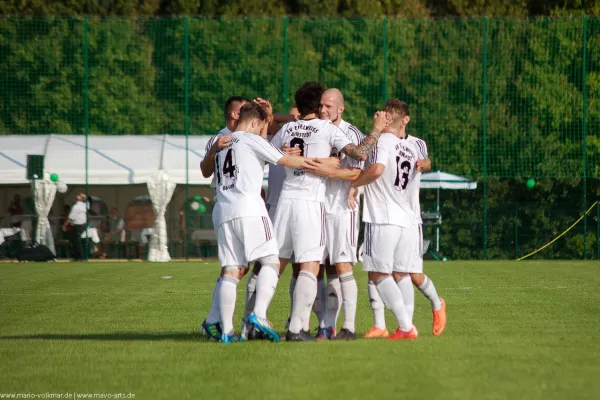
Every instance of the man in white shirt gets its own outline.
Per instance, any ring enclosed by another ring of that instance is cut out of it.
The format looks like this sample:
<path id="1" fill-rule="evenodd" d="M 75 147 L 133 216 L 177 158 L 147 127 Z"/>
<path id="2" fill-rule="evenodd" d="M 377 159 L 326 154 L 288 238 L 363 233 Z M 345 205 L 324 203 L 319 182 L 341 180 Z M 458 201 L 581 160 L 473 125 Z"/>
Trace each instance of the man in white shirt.
<path id="1" fill-rule="evenodd" d="M 418 335 L 404 301 L 405 297 L 400 285 L 392 277 L 393 272 L 411 272 L 417 270 L 419 262 L 422 271 L 422 239 L 421 228 L 410 199 L 418 195 L 421 169 L 429 163 L 418 155 L 424 151 L 415 140 L 408 140 L 405 128 L 410 119 L 407 105 L 399 100 L 394 99 L 386 102 L 385 111 L 391 114 L 393 121 L 381 136 L 378 144 L 371 154 L 367 167 L 352 184 L 349 195 L 349 205 L 353 208 L 356 204 L 357 187 L 366 185 L 363 212 L 363 219 L 365 223 L 364 270 L 369 272 L 369 294 L 375 317 L 375 326 L 367 333 L 366 337 L 388 337 L 383 312 L 379 313 L 377 304 L 384 305 L 394 314 L 399 326 L 390 338 L 394 340 L 415 339 Z"/>
<path id="2" fill-rule="evenodd" d="M 319 275 L 317 300 L 315 304 L 320 301 L 320 324 L 316 339 L 325 340 L 334 338 L 338 340 L 355 340 L 355 320 L 358 291 L 352 269 L 357 260 L 357 243 L 359 231 L 358 211 L 349 208 L 347 196 L 351 184 L 359 175 L 364 165 L 363 161 L 353 159 L 334 149 L 331 155 L 340 158 L 340 168 L 326 167 L 327 176 L 325 205 L 326 215 L 326 239 L 328 256 L 331 264 L 327 268 L 327 287 L 323 279 Z M 321 97 L 320 106 L 320 118 L 331 121 L 334 125 L 338 126 L 355 145 L 360 145 L 363 140 L 363 135 L 356 127 L 341 118 L 345 108 L 343 95 L 340 90 L 333 88 L 325 91 Z M 336 324 L 338 316 L 342 307 L 344 308 L 344 323 L 341 332 L 336 335 Z"/>
<path id="3" fill-rule="evenodd" d="M 417 252 L 406 250 L 415 256 L 406 263 L 396 264 L 392 275 L 402 293 L 404 302 L 411 320 L 413 319 L 414 309 L 414 293 L 413 284 L 429 300 L 433 314 L 432 333 L 436 336 L 440 336 L 444 331 L 446 324 L 446 303 L 438 294 L 432 280 L 423 272 L 423 239 L 420 200 L 419 196 L 420 190 L 421 173 L 431 171 L 431 161 L 428 156 L 426 143 L 421 139 L 405 133 L 405 124 L 401 129 L 401 136 L 416 149 L 418 167 L 415 175 L 407 185 L 405 192 L 416 227 L 414 234 L 418 239 Z M 408 106 L 404 103 L 400 105 L 405 116 L 410 118 Z"/>
<path id="4" fill-rule="evenodd" d="M 222 129 L 209 139 L 205 148 L 205 155 L 200 164 L 202 175 L 206 178 L 213 176 L 210 187 L 215 188 L 216 183 L 216 179 L 213 175 L 215 166 L 214 159 L 217 152 L 228 145 L 231 139 L 231 133 L 236 130 L 239 118 L 240 109 L 245 104 L 250 103 L 250 100 L 242 96 L 232 96 L 227 99 L 224 109 L 224 114 L 226 122 L 226 127 Z M 219 276 L 214 287 L 208 319 L 219 321 L 219 316 L 218 302 L 216 298 L 221 280 L 221 276 Z M 208 334 L 211 338 L 219 339 L 221 334 L 220 327 L 216 324 L 206 324 L 206 320 L 202 323 L 201 332 Z"/>
<path id="5" fill-rule="evenodd" d="M 263 177 L 262 170 L 265 162 L 282 165 L 296 169 L 302 169 L 306 162 L 305 158 L 298 156 L 286 156 L 283 152 L 266 141 L 260 134 L 265 130 L 270 115 L 258 104 L 250 103 L 241 108 L 238 130 L 232 134 L 228 145 L 217 152 L 215 162 L 215 172 L 217 187 L 217 200 L 213 215 L 213 221 L 217 231 L 219 258 L 223 273 L 218 292 L 218 298 L 222 331 L 221 343 L 230 343 L 234 340 L 232 319 L 235 307 L 236 289 L 241 271 L 251 262 L 260 260 L 262 267 L 257 279 L 255 307 L 247 321 L 253 325 L 271 341 L 280 341 L 277 333 L 270 325 L 266 314 L 268 306 L 274 294 L 278 279 L 279 271 L 278 247 L 272 224 L 260 192 Z"/>
<path id="6" fill-rule="evenodd" d="M 86 194 L 80 193 L 76 197 L 76 202 L 71 209 L 67 219 L 64 221 L 64 227 L 71 224 L 73 228 L 71 240 L 74 254 L 74 261 L 81 261 L 85 259 L 84 254 L 84 250 L 81 236 L 84 232 L 86 228 L 87 216 L 88 206 Z"/>
<path id="7" fill-rule="evenodd" d="M 310 334 L 303 329 L 309 318 L 317 290 L 317 276 L 325 247 L 325 178 L 311 174 L 306 171 L 286 167 L 286 175 L 275 215 L 275 234 L 278 240 L 280 261 L 283 269 L 293 253 L 296 262 L 300 263 L 300 270 L 294 291 L 294 304 L 286 339 L 292 341 L 314 341 Z M 340 129 L 329 121 L 318 119 L 319 105 L 323 89 L 321 85 L 315 82 L 307 82 L 295 92 L 295 102 L 301 114 L 299 121 L 285 124 L 272 140 L 274 147 L 281 148 L 285 145 L 299 148 L 303 156 L 311 158 L 327 158 L 334 147 L 343 153 L 357 159 L 366 159 L 366 155 L 374 147 L 381 132 L 375 128 L 361 146 L 353 144 Z M 386 120 L 385 116 L 380 116 L 379 122 L 385 126 Z M 309 162 L 310 166 L 317 167 L 319 163 Z"/>

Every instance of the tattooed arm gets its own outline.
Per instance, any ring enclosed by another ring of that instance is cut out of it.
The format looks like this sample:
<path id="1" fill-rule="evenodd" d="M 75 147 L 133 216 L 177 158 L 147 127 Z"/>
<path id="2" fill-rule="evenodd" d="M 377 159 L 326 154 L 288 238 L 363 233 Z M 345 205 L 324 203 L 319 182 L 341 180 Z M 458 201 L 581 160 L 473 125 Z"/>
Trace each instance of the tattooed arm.
<path id="1" fill-rule="evenodd" d="M 388 112 L 379 111 L 375 113 L 373 121 L 373 128 L 368 137 L 366 137 L 361 145 L 349 144 L 342 149 L 342 153 L 352 158 L 359 160 L 366 160 L 370 152 L 377 144 L 377 142 L 382 132 L 389 123 L 391 123 L 391 116 Z"/>

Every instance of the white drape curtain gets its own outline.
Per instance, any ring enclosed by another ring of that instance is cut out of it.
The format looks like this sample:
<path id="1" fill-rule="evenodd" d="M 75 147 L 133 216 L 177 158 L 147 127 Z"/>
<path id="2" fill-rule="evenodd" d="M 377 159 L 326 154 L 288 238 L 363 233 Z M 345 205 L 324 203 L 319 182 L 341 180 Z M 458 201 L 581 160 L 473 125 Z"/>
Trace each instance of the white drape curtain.
<path id="1" fill-rule="evenodd" d="M 161 170 L 158 174 L 151 179 L 147 184 L 148 189 L 156 216 L 154 224 L 154 231 L 150 241 L 148 255 L 148 261 L 159 262 L 167 262 L 171 260 L 168 250 L 168 245 L 167 226 L 165 216 L 166 210 L 175 189 L 176 183 L 170 181 L 167 173 Z"/>
<path id="2" fill-rule="evenodd" d="M 55 183 L 48 180 L 33 180 L 32 185 L 32 189 L 36 213 L 38 219 L 35 237 L 37 242 L 46 246 L 51 250 L 53 254 L 56 254 L 54 241 L 52 232 L 48 218 L 49 213 L 54 201 L 57 191 L 57 187 Z"/>

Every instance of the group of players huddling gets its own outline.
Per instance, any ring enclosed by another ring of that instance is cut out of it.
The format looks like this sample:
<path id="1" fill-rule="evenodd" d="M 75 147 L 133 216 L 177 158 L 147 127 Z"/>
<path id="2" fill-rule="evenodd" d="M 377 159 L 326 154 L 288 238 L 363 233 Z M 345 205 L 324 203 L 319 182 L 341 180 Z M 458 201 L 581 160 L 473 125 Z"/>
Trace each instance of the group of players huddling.
<path id="1" fill-rule="evenodd" d="M 286 341 L 351 340 L 356 338 L 355 321 L 358 292 L 352 269 L 357 260 L 358 222 L 358 188 L 364 186 L 363 219 L 365 223 L 363 269 L 369 273 L 368 291 L 375 323 L 364 338 L 415 339 L 419 334 L 413 324 L 414 298 L 413 283 L 431 303 L 433 314 L 433 335 L 441 335 L 446 325 L 446 304 L 438 295 L 432 281 L 423 272 L 423 244 L 419 197 L 420 173 L 432 169 L 425 142 L 405 133 L 410 117 L 408 106 L 398 99 L 387 100 L 383 110 L 375 113 L 371 132 L 366 137 L 354 126 L 343 120 L 344 102 L 342 93 L 337 89 L 324 90 L 319 83 L 307 82 L 295 92 L 295 106 L 289 116 L 274 115 L 269 101 L 258 98 L 252 101 L 243 97 L 231 97 L 224 108 L 228 126 L 209 140 L 201 166 L 202 176 L 213 177 L 217 200 L 213 211 L 221 273 L 215 285 L 209 314 L 202 324 L 202 332 L 224 343 L 263 337 L 277 343 L 280 339 L 266 315 L 280 277 L 290 260 L 294 270 L 290 285 L 291 311 L 287 326 Z M 253 261 L 254 267 L 248 279 L 245 309 L 240 337 L 235 336 L 233 322 L 237 286 Z M 384 307 L 392 312 L 399 327 L 390 336 L 386 327 Z M 269 163 L 268 195 L 265 202 L 261 196 L 264 163 Z M 320 325 L 315 339 L 309 332 L 309 321 L 313 309 L 317 315 Z M 336 322 L 342 307 L 345 313 L 342 329 L 337 333 Z"/>

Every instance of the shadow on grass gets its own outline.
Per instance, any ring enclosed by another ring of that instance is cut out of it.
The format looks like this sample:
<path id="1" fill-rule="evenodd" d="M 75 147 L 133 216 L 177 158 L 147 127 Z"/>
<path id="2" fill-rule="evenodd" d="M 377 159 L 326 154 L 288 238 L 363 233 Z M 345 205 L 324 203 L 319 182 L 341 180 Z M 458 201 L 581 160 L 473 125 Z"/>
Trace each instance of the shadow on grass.
<path id="1" fill-rule="evenodd" d="M 57 334 L 49 333 L 25 335 L 0 336 L 0 340 L 80 340 L 103 341 L 194 341 L 207 342 L 211 340 L 199 333 L 189 332 L 115 332 L 111 333 L 70 334 Z"/>

